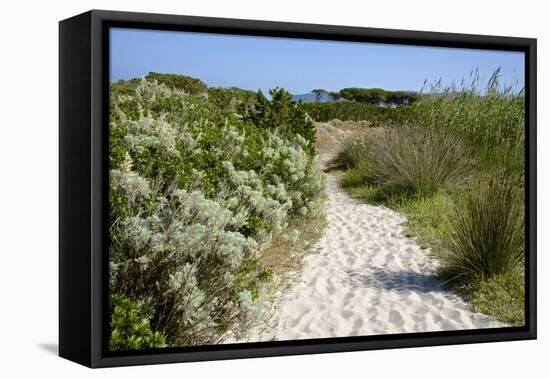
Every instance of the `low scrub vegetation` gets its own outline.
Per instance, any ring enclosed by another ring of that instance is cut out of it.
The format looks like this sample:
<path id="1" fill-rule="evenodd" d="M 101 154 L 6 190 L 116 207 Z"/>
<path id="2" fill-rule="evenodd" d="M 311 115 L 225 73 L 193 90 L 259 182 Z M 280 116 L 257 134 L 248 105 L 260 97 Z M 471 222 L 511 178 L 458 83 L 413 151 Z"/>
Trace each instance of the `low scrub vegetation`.
<path id="1" fill-rule="evenodd" d="M 109 346 L 111 350 L 124 350 L 149 349 L 165 347 L 165 338 L 158 332 L 153 332 L 150 327 L 149 320 L 143 313 L 138 305 L 127 298 L 123 296 L 115 294 L 110 296 L 110 310 L 111 316 L 110 320 L 111 336 L 109 342 Z"/>
<path id="2" fill-rule="evenodd" d="M 348 101 L 340 102 L 312 102 L 301 104 L 307 112 L 315 121 L 322 122 L 328 122 L 337 119 L 344 121 L 368 121 L 368 126 L 375 127 L 398 123 L 408 117 L 411 111 L 412 106 L 402 106 L 396 107 L 380 106 L 364 103 Z"/>
<path id="3" fill-rule="evenodd" d="M 272 276 L 262 260 L 262 245 L 275 236 L 290 232 L 289 221 L 298 217 L 317 217 L 320 209 L 315 203 L 322 190 L 321 175 L 315 163 L 315 131 L 312 121 L 300 105 L 291 103 L 289 94 L 281 89 L 272 90 L 270 102 L 262 94 L 234 89 L 210 89 L 197 79 L 173 75 L 150 74 L 146 78 L 114 83 L 111 89 L 109 164 L 110 168 L 110 290 L 115 302 L 112 312 L 125 306 L 131 315 L 119 317 L 111 334 L 112 349 L 211 344 L 220 342 L 228 330 L 239 336 L 256 317 L 262 302 L 262 289 Z M 147 320 L 152 335 L 144 327 L 138 318 Z M 131 329 L 139 329 L 140 335 L 132 334 Z M 136 322 L 142 325 L 137 328 L 131 325 Z M 139 308 L 139 315 L 131 305 Z"/>

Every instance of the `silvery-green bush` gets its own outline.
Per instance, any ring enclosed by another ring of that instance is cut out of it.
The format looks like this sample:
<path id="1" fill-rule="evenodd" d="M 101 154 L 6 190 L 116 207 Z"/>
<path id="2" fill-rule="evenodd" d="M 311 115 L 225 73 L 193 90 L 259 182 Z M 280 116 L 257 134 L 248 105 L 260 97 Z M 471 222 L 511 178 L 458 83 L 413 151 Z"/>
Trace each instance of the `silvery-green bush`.
<path id="1" fill-rule="evenodd" d="M 261 302 L 261 288 L 269 274 L 261 266 L 260 245 L 275 234 L 285 231 L 290 217 L 313 215 L 313 202 L 322 189 L 321 176 L 316 164 L 311 131 L 313 124 L 284 93 L 276 104 L 262 102 L 260 109 L 255 101 L 261 97 L 233 90 L 226 94 L 218 87 L 210 99 L 208 92 L 190 93 L 178 86 L 168 87 L 151 78 L 116 83 L 111 86 L 110 141 L 110 289 L 112 294 L 122 295 L 137 304 L 150 322 L 152 330 L 163 335 L 168 346 L 208 344 L 221 341 L 228 330 L 241 334 L 258 313 Z M 263 122 L 256 122 L 265 111 L 267 106 L 269 115 Z M 284 117 L 276 117 L 276 109 L 284 109 Z M 219 106 L 230 97 L 231 106 Z M 272 124 L 271 119 L 285 125 Z"/>

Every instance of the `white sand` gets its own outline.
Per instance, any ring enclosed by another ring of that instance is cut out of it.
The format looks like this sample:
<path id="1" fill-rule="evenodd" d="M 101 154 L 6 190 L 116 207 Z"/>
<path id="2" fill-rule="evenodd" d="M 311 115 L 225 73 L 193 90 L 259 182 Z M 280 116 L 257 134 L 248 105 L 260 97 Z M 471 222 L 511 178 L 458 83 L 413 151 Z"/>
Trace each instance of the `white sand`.
<path id="1" fill-rule="evenodd" d="M 295 283 L 289 292 L 281 296 L 273 315 L 264 325 L 251 331 L 247 341 L 282 340 L 433 331 L 497 327 L 506 325 L 490 320 L 487 316 L 470 312 L 466 303 L 459 297 L 450 293 L 434 276 L 437 262 L 429 256 L 429 250 L 421 249 L 413 239 L 404 236 L 405 217 L 385 207 L 368 205 L 351 198 L 339 185 L 334 175 L 327 175 L 328 206 L 327 211 L 327 227 L 314 252 L 305 258 L 303 271 L 299 282 Z"/>

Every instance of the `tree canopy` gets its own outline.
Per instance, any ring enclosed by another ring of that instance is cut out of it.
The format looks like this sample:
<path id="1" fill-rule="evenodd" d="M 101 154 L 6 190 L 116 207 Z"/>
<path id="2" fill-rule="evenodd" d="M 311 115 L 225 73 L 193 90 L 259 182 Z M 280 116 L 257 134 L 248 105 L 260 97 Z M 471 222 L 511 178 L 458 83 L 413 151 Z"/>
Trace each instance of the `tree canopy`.
<path id="1" fill-rule="evenodd" d="M 397 105 L 404 105 L 412 103 L 418 100 L 418 94 L 413 92 L 393 91 L 389 91 L 379 88 L 343 88 L 339 93 L 342 98 L 353 101 L 370 104 L 379 104 L 381 103 Z"/>
<path id="2" fill-rule="evenodd" d="M 400 91 L 389 91 L 379 88 L 344 88 L 337 92 L 328 91 L 324 89 L 313 89 L 311 92 L 315 94 L 317 103 L 323 98 L 323 94 L 329 95 L 332 100 L 344 99 L 350 101 L 351 101 L 375 105 L 383 104 L 394 105 L 405 105 L 410 104 L 418 100 L 419 96 L 417 93 Z"/>
<path id="3" fill-rule="evenodd" d="M 168 88 L 177 89 L 181 89 L 185 91 L 190 94 L 195 95 L 203 93 L 206 93 L 208 88 L 205 83 L 198 79 L 188 76 L 173 74 L 166 74 L 162 73 L 150 72 L 146 77 L 146 79 L 151 80 L 156 80 L 158 83 L 166 85 Z"/>

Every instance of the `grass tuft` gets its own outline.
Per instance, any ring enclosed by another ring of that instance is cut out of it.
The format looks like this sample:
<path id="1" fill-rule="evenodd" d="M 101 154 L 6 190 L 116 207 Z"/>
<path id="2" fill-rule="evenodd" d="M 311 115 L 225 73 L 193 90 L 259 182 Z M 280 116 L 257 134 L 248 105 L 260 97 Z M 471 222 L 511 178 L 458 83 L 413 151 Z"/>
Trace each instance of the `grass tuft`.
<path id="1" fill-rule="evenodd" d="M 362 180 L 379 188 L 381 197 L 392 197 L 396 195 L 404 195 L 408 197 L 426 197 L 434 194 L 441 189 L 454 189 L 462 184 L 470 168 L 466 151 L 460 138 L 454 134 L 433 128 L 419 128 L 397 127 L 380 130 L 370 133 L 359 139 L 346 141 L 333 161 L 333 165 L 339 168 L 355 169 L 344 181 L 350 180 L 354 182 Z"/>
<path id="2" fill-rule="evenodd" d="M 360 165 L 368 160 L 367 149 L 367 142 L 366 137 L 359 138 L 355 138 L 348 138 L 343 141 L 340 148 L 334 158 L 330 162 L 331 168 L 340 169 L 349 169 L 358 168 Z"/>
<path id="3" fill-rule="evenodd" d="M 473 179 L 462 200 L 454 207 L 447 247 L 441 257 L 444 264 L 443 273 L 451 277 L 466 280 L 487 279 L 496 275 L 509 274 L 513 272 L 523 265 L 524 259 L 524 209 L 522 193 L 515 182 L 505 175 L 499 174 L 488 179 L 482 178 Z"/>

